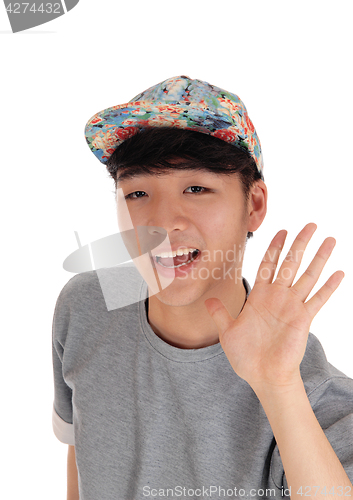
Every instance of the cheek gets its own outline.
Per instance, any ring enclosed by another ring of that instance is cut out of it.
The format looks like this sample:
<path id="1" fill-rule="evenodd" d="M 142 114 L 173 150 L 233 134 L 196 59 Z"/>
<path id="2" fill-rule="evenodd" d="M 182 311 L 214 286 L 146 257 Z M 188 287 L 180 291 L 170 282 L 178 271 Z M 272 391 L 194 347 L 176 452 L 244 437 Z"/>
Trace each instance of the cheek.
<path id="1" fill-rule="evenodd" d="M 129 210 L 128 205 L 125 200 L 118 203 L 117 213 L 118 225 L 121 230 L 126 230 L 134 228 L 138 226 L 146 226 L 147 224 L 146 212 L 142 210 L 138 210 L 130 205 L 130 209 Z"/>
<path id="2" fill-rule="evenodd" d="M 224 220 L 224 216 L 220 213 L 209 213 L 206 209 L 200 217 L 193 220 L 193 224 L 198 230 L 202 236 L 205 242 L 207 247 L 214 248 L 222 246 L 224 238 L 228 231 L 226 221 Z"/>
<path id="3" fill-rule="evenodd" d="M 213 216 L 208 218 L 204 224 L 202 230 L 207 242 L 207 247 L 213 254 L 217 263 L 225 262 L 226 267 L 230 266 L 235 262 L 241 262 L 247 234 L 246 215 L 243 210 L 234 210 L 223 211 L 221 210 Z"/>
<path id="4" fill-rule="evenodd" d="M 246 221 L 247 213 L 243 206 L 239 206 L 219 205 L 214 209 L 210 210 L 206 208 L 199 218 L 199 223 L 203 230 L 212 235 L 220 237 L 222 240 L 226 240 L 230 238 L 238 237 L 246 230 L 247 224 L 247 219 Z"/>
<path id="5" fill-rule="evenodd" d="M 126 201 L 125 201 L 123 193 L 121 189 L 119 189 L 116 199 L 117 213 L 118 226 L 120 231 L 124 231 L 129 230 L 133 228 L 133 223 L 130 212 L 129 212 Z"/>

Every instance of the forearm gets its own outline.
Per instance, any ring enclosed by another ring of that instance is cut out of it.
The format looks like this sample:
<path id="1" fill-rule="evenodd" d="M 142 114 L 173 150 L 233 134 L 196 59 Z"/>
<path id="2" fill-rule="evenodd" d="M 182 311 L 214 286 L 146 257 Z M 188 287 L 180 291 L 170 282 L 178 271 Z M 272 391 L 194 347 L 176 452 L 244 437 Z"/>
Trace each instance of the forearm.
<path id="1" fill-rule="evenodd" d="M 77 468 L 76 464 L 75 447 L 70 445 L 68 448 L 67 469 L 67 500 L 79 500 L 78 476 Z"/>
<path id="2" fill-rule="evenodd" d="M 260 399 L 272 429 L 279 449 L 288 485 L 291 491 L 291 499 L 300 498 L 304 495 L 327 500 L 327 496 L 332 499 L 344 496 L 353 497 L 353 487 L 343 467 L 320 426 L 310 405 L 302 380 L 298 380 L 291 389 L 282 390 L 266 388 L 262 388 L 255 391 Z"/>

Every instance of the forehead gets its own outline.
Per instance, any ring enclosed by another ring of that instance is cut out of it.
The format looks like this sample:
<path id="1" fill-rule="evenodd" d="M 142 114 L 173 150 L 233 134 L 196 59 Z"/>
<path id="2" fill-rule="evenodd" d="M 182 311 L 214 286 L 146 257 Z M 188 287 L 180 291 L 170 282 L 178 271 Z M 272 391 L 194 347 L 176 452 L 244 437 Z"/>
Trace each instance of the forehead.
<path id="1" fill-rule="evenodd" d="M 207 169 L 192 169 L 185 168 L 183 169 L 167 169 L 167 170 L 158 172 L 154 171 L 134 171 L 134 169 L 129 170 L 129 169 L 117 174 L 117 183 L 121 185 L 136 181 L 145 180 L 158 182 L 159 179 L 163 180 L 167 178 L 168 180 L 199 179 L 203 179 L 211 181 L 225 182 L 233 179 L 234 180 L 239 177 L 235 174 L 228 174 L 216 172 L 213 172 Z"/>

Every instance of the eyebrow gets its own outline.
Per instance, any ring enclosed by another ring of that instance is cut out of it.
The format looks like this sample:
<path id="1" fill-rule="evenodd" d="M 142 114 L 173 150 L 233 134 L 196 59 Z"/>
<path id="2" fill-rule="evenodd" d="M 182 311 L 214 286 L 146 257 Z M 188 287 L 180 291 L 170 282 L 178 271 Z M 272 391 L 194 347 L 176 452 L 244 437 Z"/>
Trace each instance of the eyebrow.
<path id="1" fill-rule="evenodd" d="M 139 179 L 150 177 L 154 177 L 160 175 L 164 175 L 169 172 L 169 173 L 173 173 L 173 169 L 168 169 L 164 171 L 162 168 L 160 172 L 151 171 L 147 170 L 134 172 L 130 172 L 129 169 L 124 170 L 124 171 L 117 175 L 117 182 L 126 180 Z M 213 176 L 217 176 L 221 175 L 217 172 L 214 172 L 206 168 L 205 169 L 199 168 L 197 169 L 190 169 L 194 171 L 196 176 L 196 173 L 202 172 L 207 174 L 211 174 Z M 175 169 L 181 171 L 189 169 Z M 222 175 L 227 175 L 226 173 Z"/>
<path id="2" fill-rule="evenodd" d="M 147 177 L 151 177 L 157 175 L 155 172 L 151 172 L 147 171 L 142 173 L 132 173 L 127 170 L 118 175 L 117 178 L 117 182 L 118 182 L 130 179 L 142 178 Z"/>

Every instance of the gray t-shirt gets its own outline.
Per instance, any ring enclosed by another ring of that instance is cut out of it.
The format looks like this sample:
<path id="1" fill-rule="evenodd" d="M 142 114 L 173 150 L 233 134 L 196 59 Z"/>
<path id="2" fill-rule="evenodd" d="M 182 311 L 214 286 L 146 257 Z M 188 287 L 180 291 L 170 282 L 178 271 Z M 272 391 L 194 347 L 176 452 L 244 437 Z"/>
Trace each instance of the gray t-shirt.
<path id="1" fill-rule="evenodd" d="M 264 410 L 250 386 L 234 372 L 219 343 L 202 349 L 180 349 L 167 344 L 155 334 L 148 323 L 145 305 L 148 287 L 133 267 L 122 271 L 125 290 L 140 288 L 140 301 L 126 307 L 108 311 L 104 299 L 96 271 L 75 275 L 64 287 L 57 300 L 53 322 L 53 360 L 55 392 L 53 414 L 53 428 L 58 440 L 75 446 L 79 480 L 80 500 L 136 500 L 162 497 L 187 499 L 214 498 L 278 498 L 288 492 L 283 467 L 273 434 Z M 353 478 L 353 381 L 327 362 L 323 349 L 315 336 L 310 334 L 300 370 L 310 402 L 319 421 L 352 482 Z"/>

